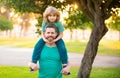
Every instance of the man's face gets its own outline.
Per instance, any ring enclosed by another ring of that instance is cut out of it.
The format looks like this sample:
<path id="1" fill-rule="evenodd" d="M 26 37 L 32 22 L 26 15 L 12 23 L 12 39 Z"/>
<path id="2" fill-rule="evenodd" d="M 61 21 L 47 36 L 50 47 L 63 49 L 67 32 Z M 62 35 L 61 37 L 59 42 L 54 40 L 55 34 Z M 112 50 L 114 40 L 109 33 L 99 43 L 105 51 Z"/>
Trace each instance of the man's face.
<path id="1" fill-rule="evenodd" d="M 53 41 L 56 37 L 57 34 L 56 33 L 54 28 L 47 28 L 44 34 L 46 39 L 48 39 L 48 41 Z"/>

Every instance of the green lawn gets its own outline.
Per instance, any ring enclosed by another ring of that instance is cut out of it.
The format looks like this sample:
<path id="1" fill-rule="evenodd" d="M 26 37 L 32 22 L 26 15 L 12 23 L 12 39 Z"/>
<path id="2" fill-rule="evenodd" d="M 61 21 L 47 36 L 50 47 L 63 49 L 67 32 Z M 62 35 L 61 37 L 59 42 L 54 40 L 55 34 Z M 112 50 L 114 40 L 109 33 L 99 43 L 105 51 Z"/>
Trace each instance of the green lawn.
<path id="1" fill-rule="evenodd" d="M 12 38 L 4 37 L 0 37 L 0 46 L 9 46 L 20 47 L 33 48 L 35 44 L 39 39 L 40 38 L 27 38 L 29 37 L 25 38 L 27 37 L 23 38 Z M 101 40 L 98 48 L 98 54 L 105 55 L 107 55 L 120 56 L 120 41 L 114 40 L 103 40 L 105 39 Z M 68 52 L 69 52 L 84 53 L 85 47 L 86 49 L 87 41 L 84 41 L 84 42 L 80 40 L 81 41 L 77 41 L 65 42 Z"/>
<path id="2" fill-rule="evenodd" d="M 38 72 L 34 72 L 32 73 L 30 72 L 28 67 L 24 67 L 12 66 L 0 66 L 0 78 L 37 78 Z M 93 68 L 93 69 L 91 73 L 90 78 L 120 78 L 120 68 Z M 72 67 L 71 70 L 71 75 L 69 76 L 63 76 L 63 78 L 77 78 L 78 69 L 80 68 L 76 67 Z"/>

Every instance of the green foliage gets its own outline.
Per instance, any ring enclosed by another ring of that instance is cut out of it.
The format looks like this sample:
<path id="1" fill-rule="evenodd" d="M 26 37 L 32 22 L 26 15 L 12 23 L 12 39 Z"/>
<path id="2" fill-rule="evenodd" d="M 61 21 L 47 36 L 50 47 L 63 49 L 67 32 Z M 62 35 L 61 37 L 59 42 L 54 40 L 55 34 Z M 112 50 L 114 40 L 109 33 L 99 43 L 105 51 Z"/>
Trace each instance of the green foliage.
<path id="1" fill-rule="evenodd" d="M 61 2 L 58 0 L 59 1 L 53 0 L 1 0 L 1 2 L 5 4 L 8 8 L 13 8 L 18 12 L 23 12 L 21 13 L 29 12 L 38 13 L 42 14 L 47 6 L 50 5 L 57 7 L 55 8 L 60 8 L 62 6 L 62 2 Z"/>
<path id="2" fill-rule="evenodd" d="M 115 30 L 120 31 L 120 16 L 114 16 L 112 21 L 111 21 L 109 25 L 111 25 L 109 27 Z"/>
<path id="3" fill-rule="evenodd" d="M 37 31 L 35 32 L 39 35 L 41 35 L 41 31 L 42 23 L 43 19 L 42 16 L 38 18 L 38 24 L 36 25 Z"/>
<path id="4" fill-rule="evenodd" d="M 115 30 L 120 31 L 120 8 L 116 8 L 115 10 L 114 8 L 114 12 L 112 14 L 110 22 L 108 24 L 110 28 Z"/>
<path id="5" fill-rule="evenodd" d="M 70 15 L 69 17 L 65 19 L 67 24 L 66 28 L 71 29 L 83 29 L 83 30 L 89 27 L 90 29 L 92 25 L 92 24 L 88 18 L 84 15 L 82 11 L 78 10 L 79 11 L 76 11 L 71 14 Z"/>
<path id="6" fill-rule="evenodd" d="M 0 17 L 0 29 L 1 31 L 12 30 L 13 28 L 13 26 L 12 22 L 4 18 Z"/>

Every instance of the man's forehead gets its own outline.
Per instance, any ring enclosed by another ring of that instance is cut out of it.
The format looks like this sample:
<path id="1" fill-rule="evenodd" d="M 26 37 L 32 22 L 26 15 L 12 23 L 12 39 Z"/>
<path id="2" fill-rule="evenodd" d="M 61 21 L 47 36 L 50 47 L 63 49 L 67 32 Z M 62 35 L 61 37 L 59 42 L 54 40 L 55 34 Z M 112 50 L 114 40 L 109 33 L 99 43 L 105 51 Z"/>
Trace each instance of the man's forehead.
<path id="1" fill-rule="evenodd" d="M 55 33 L 55 29 L 53 28 L 47 28 L 46 31 L 52 31 L 53 32 L 54 31 Z"/>

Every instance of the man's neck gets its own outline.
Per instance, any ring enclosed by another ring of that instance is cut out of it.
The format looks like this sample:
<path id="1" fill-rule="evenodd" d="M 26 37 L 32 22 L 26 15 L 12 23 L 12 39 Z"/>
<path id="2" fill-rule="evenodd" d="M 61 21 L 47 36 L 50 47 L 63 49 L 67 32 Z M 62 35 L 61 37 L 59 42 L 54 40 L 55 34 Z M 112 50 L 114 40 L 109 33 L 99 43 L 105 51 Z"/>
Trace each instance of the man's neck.
<path id="1" fill-rule="evenodd" d="M 55 43 L 51 43 L 50 45 L 50 43 L 46 43 L 47 46 L 52 46 L 50 47 L 57 45 Z"/>

